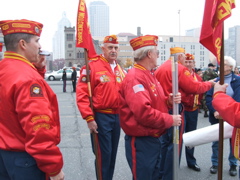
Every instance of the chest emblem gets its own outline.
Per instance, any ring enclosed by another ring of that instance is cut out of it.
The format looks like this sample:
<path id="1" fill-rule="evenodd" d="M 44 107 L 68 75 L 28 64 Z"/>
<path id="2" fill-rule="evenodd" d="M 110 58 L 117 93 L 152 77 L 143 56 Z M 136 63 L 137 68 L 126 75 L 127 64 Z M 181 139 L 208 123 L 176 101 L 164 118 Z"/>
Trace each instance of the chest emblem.
<path id="1" fill-rule="evenodd" d="M 187 76 L 191 75 L 189 74 L 191 73 L 187 70 L 185 70 L 184 74 Z"/>
<path id="2" fill-rule="evenodd" d="M 102 75 L 100 78 L 100 81 L 103 83 L 111 81 L 110 80 L 110 78 L 106 75 Z"/>
<path id="3" fill-rule="evenodd" d="M 119 84 L 121 82 L 121 78 L 120 77 L 116 77 L 116 80 Z"/>

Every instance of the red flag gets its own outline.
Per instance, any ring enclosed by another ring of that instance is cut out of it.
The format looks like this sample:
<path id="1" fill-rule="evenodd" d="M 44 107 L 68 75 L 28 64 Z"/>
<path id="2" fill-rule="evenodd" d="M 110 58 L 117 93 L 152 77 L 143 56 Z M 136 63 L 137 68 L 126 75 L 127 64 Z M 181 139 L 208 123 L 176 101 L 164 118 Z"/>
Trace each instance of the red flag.
<path id="1" fill-rule="evenodd" d="M 3 44 L 4 43 L 0 43 L 0 52 L 2 52 Z"/>
<path id="2" fill-rule="evenodd" d="M 97 56 L 93 43 L 92 36 L 91 37 L 90 27 L 88 21 L 88 15 L 85 0 L 79 0 L 78 12 L 77 19 L 77 23 L 76 28 L 77 26 L 76 32 L 77 30 L 76 37 L 76 47 L 81 47 L 87 49 L 89 59 Z"/>
<path id="3" fill-rule="evenodd" d="M 226 19 L 231 16 L 231 11 L 235 6 L 235 0 L 206 0 L 205 3 L 205 10 L 203 18 L 202 27 L 200 37 L 200 43 L 204 46 L 216 56 L 219 64 L 220 64 L 220 53 L 222 45 L 222 41 L 223 21 Z"/>

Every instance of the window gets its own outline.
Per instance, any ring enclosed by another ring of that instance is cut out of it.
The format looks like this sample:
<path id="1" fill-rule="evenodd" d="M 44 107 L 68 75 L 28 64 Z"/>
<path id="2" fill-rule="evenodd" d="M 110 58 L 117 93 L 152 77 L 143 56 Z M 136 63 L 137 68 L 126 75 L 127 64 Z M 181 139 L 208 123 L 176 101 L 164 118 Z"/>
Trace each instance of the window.
<path id="1" fill-rule="evenodd" d="M 67 41 L 73 41 L 73 34 L 66 34 L 67 38 Z"/>
<path id="2" fill-rule="evenodd" d="M 78 52 L 77 54 L 77 58 L 84 58 L 84 52 Z"/>

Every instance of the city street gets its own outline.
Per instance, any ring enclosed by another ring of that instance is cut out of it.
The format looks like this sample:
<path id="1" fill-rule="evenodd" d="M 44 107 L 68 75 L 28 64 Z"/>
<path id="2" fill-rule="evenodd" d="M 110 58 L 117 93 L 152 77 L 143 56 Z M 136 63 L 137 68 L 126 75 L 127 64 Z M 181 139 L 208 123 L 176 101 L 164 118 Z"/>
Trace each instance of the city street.
<path id="1" fill-rule="evenodd" d="M 63 94 L 62 81 L 47 81 L 53 90 L 57 95 L 59 104 L 61 123 L 61 133 L 62 137 L 61 142 L 59 146 L 63 154 L 64 158 L 64 166 L 63 170 L 65 174 L 65 180 L 96 180 L 94 168 L 94 155 L 93 155 L 90 141 L 90 137 L 86 122 L 82 118 L 80 114 L 76 105 L 76 95 L 72 91 L 72 86 L 71 81 L 67 81 L 67 92 Z M 179 180 L 216 180 L 218 176 L 210 174 L 209 169 L 211 166 L 211 143 L 202 145 L 195 148 L 195 155 L 197 162 L 201 169 L 201 172 L 196 172 L 188 168 L 186 164 L 185 153 L 183 148 L 182 156 L 182 160 L 180 166 L 179 176 Z M 124 138 L 124 133 L 122 130 L 119 145 L 114 176 L 113 180 L 131 180 L 132 178 L 130 170 L 125 157 Z M 229 152 L 229 141 L 225 139 L 224 144 L 223 173 L 223 180 L 237 180 L 239 175 L 232 177 L 228 174 L 229 166 L 227 157 Z M 199 113 L 198 128 L 209 126 L 208 118 L 203 118 L 203 113 Z"/>

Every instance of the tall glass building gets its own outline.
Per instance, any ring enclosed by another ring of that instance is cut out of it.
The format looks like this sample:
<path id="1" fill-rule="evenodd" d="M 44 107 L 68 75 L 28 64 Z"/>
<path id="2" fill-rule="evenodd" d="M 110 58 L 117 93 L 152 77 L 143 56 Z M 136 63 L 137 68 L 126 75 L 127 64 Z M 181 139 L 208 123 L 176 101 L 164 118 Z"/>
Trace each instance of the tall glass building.
<path id="1" fill-rule="evenodd" d="M 103 2 L 101 1 L 93 1 L 95 2 L 91 2 L 88 9 L 89 9 L 89 20 L 91 31 L 92 36 L 105 36 L 109 35 L 109 6 Z"/>
<path id="2" fill-rule="evenodd" d="M 228 29 L 228 38 L 229 39 L 225 40 L 224 51 L 225 49 L 225 55 L 230 56 L 234 59 L 236 60 L 237 66 L 240 66 L 240 25 L 238 25 L 233 27 L 232 27 Z"/>
<path id="3" fill-rule="evenodd" d="M 71 23 L 67 17 L 65 12 L 63 12 L 62 17 L 62 18 L 58 23 L 58 28 L 54 35 L 53 40 L 53 60 L 58 59 L 65 59 L 65 45 L 64 28 L 67 27 L 71 27 Z"/>

